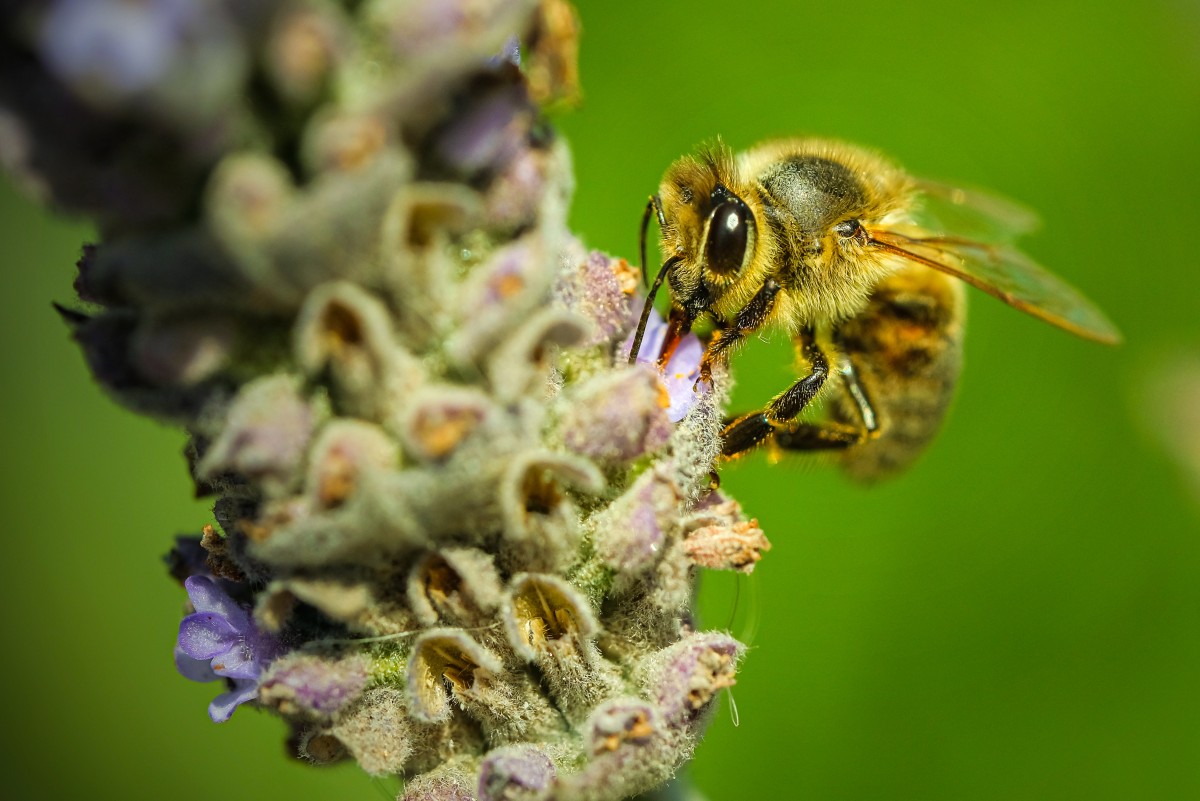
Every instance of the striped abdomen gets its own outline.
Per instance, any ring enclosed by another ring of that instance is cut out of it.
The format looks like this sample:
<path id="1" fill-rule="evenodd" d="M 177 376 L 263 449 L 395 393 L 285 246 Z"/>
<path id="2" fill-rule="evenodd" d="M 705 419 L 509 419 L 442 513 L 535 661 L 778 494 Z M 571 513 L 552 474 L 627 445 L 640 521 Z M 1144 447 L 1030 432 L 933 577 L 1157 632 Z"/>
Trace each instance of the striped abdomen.
<path id="1" fill-rule="evenodd" d="M 965 299 L 964 287 L 958 280 L 922 266 L 912 264 L 879 283 L 864 312 L 840 325 L 838 332 L 843 355 L 850 360 L 877 418 L 877 433 L 867 441 L 847 449 L 841 456 L 846 472 L 858 480 L 871 481 L 906 468 L 915 461 L 938 430 L 950 404 L 961 365 Z M 860 428 L 863 420 L 857 406 L 843 394 L 830 410 L 834 419 Z"/>

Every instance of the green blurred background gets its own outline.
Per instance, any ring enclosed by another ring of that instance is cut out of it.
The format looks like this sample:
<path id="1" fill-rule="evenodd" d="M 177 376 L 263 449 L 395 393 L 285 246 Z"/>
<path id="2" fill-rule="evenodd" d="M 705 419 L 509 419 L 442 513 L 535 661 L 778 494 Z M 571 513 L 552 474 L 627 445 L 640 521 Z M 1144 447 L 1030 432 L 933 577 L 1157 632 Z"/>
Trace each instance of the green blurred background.
<path id="1" fill-rule="evenodd" d="M 718 133 L 738 150 L 772 136 L 814 132 L 876 146 L 919 174 L 995 188 L 1041 211 L 1045 228 L 1026 242 L 1028 251 L 1088 292 L 1123 328 L 1127 344 L 1112 350 L 1077 340 L 974 292 L 962 390 L 940 438 L 919 466 L 890 484 L 861 490 L 818 464 L 745 459 L 722 478 L 775 543 L 751 581 L 710 576 L 701 601 L 705 622 L 754 640 L 736 688 L 737 726 L 724 699 L 691 773 L 711 799 L 1200 799 L 1200 510 L 1182 473 L 1152 435 L 1184 438 L 1157 417 L 1152 375 L 1179 354 L 1200 354 L 1200 154 L 1200 6 L 1194 0 L 1112 3 L 1046 1 L 969 6 L 948 2 L 814 4 L 581 1 L 585 104 L 560 122 L 574 149 L 578 178 L 574 222 L 589 244 L 633 258 L 641 207 L 669 161 Z M 226 726 L 209 723 L 204 707 L 217 689 L 178 678 L 170 657 L 183 598 L 158 560 L 176 532 L 193 532 L 210 519 L 205 505 L 190 500 L 179 433 L 133 416 L 101 397 L 48 302 L 70 300 L 74 260 L 88 228 L 48 217 L 6 185 L 1 190 L 0 346 L 3 350 L 0 499 L 8 545 L 0 562 L 4 636 L 3 760 L 9 798 L 378 799 L 395 790 L 348 769 L 317 770 L 284 759 L 281 723 L 243 708 Z M 753 343 L 736 359 L 737 407 L 759 403 L 792 380 L 786 345 Z"/>

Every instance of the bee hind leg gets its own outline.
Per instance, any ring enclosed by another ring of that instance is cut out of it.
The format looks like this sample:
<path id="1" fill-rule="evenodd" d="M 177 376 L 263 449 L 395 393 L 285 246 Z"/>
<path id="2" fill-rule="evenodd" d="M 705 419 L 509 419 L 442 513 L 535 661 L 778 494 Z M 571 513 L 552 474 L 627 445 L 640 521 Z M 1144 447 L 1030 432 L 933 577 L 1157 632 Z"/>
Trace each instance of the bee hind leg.
<path id="1" fill-rule="evenodd" d="M 775 431 L 770 445 L 785 451 L 809 452 L 839 450 L 845 449 L 862 441 L 863 437 L 862 432 L 850 426 L 836 423 L 816 423 L 800 422 Z"/>
<path id="2" fill-rule="evenodd" d="M 879 435 L 881 426 L 879 418 L 866 392 L 859 379 L 857 371 L 851 359 L 846 359 L 840 370 L 844 388 L 858 410 L 863 429 L 859 436 L 863 439 Z"/>

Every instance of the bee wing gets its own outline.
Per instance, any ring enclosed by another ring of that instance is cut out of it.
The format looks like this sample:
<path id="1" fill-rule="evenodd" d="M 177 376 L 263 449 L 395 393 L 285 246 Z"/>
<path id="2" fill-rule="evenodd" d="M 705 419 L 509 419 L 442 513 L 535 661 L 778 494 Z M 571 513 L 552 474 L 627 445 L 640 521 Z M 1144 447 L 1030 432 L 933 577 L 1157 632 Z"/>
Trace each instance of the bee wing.
<path id="1" fill-rule="evenodd" d="M 1118 344 L 1122 337 L 1115 325 L 1079 291 L 1038 264 L 1016 248 L 1006 244 L 986 244 L 951 236 L 911 236 L 894 231 L 876 231 L 871 233 L 871 243 L 885 252 L 953 275 L 1016 308 L 1079 336 L 1106 344 Z"/>
<path id="2" fill-rule="evenodd" d="M 1040 219 L 1036 213 L 1016 202 L 985 190 L 956 186 L 921 178 L 916 184 L 921 196 L 916 217 L 926 230 L 942 233 L 954 233 L 986 242 L 1005 242 L 1037 229 L 1040 225 Z"/>

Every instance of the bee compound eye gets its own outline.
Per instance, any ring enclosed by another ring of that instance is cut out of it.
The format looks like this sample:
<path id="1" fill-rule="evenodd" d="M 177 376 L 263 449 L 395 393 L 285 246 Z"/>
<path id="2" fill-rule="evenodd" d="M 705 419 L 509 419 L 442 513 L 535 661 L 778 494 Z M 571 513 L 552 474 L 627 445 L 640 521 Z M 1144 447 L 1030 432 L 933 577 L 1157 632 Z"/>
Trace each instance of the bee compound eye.
<path id="1" fill-rule="evenodd" d="M 749 210 L 739 199 L 729 199 L 717 205 L 711 215 L 706 247 L 707 266 L 709 270 L 722 276 L 735 273 L 740 270 L 745 256 L 748 240 Z"/>

